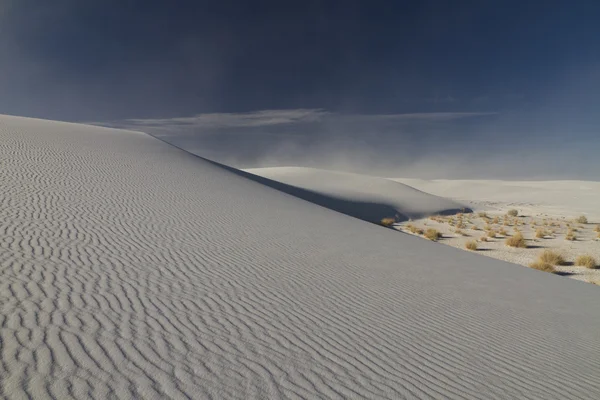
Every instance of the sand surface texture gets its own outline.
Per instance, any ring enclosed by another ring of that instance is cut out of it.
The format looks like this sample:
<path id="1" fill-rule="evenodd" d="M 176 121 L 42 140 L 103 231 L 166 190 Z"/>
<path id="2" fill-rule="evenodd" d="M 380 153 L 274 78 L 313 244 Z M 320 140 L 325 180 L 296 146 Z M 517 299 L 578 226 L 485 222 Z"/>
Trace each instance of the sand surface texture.
<path id="1" fill-rule="evenodd" d="M 126 398 L 262 399 L 291 398 L 582 399 L 600 398 L 600 290 L 590 285 L 440 245 L 338 213 L 253 181 L 143 134 L 78 125 L 0 116 L 0 397 L 13 399 Z"/>

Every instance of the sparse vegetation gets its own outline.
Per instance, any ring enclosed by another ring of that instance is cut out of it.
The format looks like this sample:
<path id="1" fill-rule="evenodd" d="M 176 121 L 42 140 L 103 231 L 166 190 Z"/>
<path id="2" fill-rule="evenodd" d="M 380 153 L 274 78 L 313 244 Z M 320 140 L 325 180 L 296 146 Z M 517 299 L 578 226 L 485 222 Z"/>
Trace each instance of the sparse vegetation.
<path id="1" fill-rule="evenodd" d="M 512 209 L 507 212 L 507 214 L 508 216 L 517 217 L 519 214 L 518 210 L 514 209 Z"/>
<path id="2" fill-rule="evenodd" d="M 487 219 L 488 217 L 487 213 L 485 212 L 479 212 L 478 215 L 480 218 L 484 218 Z"/>
<path id="3" fill-rule="evenodd" d="M 406 226 L 409 231 L 414 234 L 422 235 L 423 234 L 423 230 L 422 229 L 415 226 L 411 224 L 409 224 Z"/>
<path id="4" fill-rule="evenodd" d="M 496 232 L 492 229 L 491 229 L 487 231 L 487 236 L 490 238 L 496 238 Z"/>
<path id="5" fill-rule="evenodd" d="M 565 237 L 566 240 L 571 241 L 576 241 L 577 238 L 576 237 L 575 233 L 573 229 L 569 229 Z"/>
<path id="6" fill-rule="evenodd" d="M 512 237 L 510 237 L 505 240 L 505 244 L 508 246 L 518 248 L 527 248 L 527 245 L 523 235 L 519 232 L 515 233 Z"/>
<path id="7" fill-rule="evenodd" d="M 392 227 L 395 222 L 395 218 L 383 218 L 380 222 L 381 225 L 385 227 Z"/>
<path id="8" fill-rule="evenodd" d="M 536 231 L 535 237 L 538 238 L 544 238 L 548 234 L 546 230 L 542 228 L 538 228 Z"/>
<path id="9" fill-rule="evenodd" d="M 583 224 L 587 224 L 588 222 L 587 217 L 583 215 L 580 215 L 575 221 L 578 223 Z"/>
<path id="10" fill-rule="evenodd" d="M 425 232 L 424 236 L 428 239 L 434 241 L 435 241 L 439 240 L 442 236 L 442 234 L 438 231 L 436 229 L 430 228 Z"/>
<path id="11" fill-rule="evenodd" d="M 595 229 L 593 230 L 596 232 L 600 233 L 600 225 L 596 225 Z"/>
<path id="12" fill-rule="evenodd" d="M 539 270 L 544 272 L 555 273 L 556 271 L 555 267 L 551 264 L 543 262 L 538 260 L 539 261 L 534 261 L 533 263 L 529 264 L 530 267 L 534 269 Z"/>
<path id="13" fill-rule="evenodd" d="M 540 255 L 538 259 L 538 261 L 545 263 L 547 263 L 553 265 L 563 265 L 565 264 L 565 260 L 561 254 L 557 252 L 550 250 L 544 250 Z"/>
<path id="14" fill-rule="evenodd" d="M 495 216 L 492 222 L 493 224 L 497 224 L 499 223 L 499 219 L 496 215 L 496 218 Z"/>
<path id="15" fill-rule="evenodd" d="M 466 241 L 465 248 L 472 251 L 476 251 L 478 247 L 478 245 L 476 241 L 472 240 L 467 242 Z"/>
<path id="16" fill-rule="evenodd" d="M 485 235 L 483 235 L 479 240 L 479 241 L 484 242 L 488 242 L 488 237 Z"/>
<path id="17" fill-rule="evenodd" d="M 599 267 L 596 261 L 592 256 L 588 255 L 581 255 L 577 257 L 575 261 L 575 265 L 580 266 L 581 266 L 592 269 Z"/>
<path id="18" fill-rule="evenodd" d="M 501 228 L 498 233 L 503 236 L 505 237 L 508 236 L 508 232 L 503 228 Z"/>

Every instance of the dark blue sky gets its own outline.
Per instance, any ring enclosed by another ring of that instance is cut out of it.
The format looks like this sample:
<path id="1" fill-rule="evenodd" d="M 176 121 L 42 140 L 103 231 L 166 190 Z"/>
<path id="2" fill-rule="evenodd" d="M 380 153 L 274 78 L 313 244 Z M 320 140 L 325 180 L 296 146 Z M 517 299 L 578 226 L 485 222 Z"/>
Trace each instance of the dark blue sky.
<path id="1" fill-rule="evenodd" d="M 472 141 L 482 137 L 500 150 L 517 140 L 531 142 L 545 137 L 545 150 L 568 140 L 571 151 L 600 145 L 600 2 L 592 1 L 253 1 L 185 1 L 122 0 L 84 1 L 0 0 L 0 113 L 76 121 L 119 121 L 133 119 L 162 119 L 163 128 L 169 128 L 168 119 L 206 114 L 306 109 L 329 113 L 326 119 L 292 128 L 289 122 L 254 126 L 247 130 L 261 136 L 255 143 L 271 143 L 306 131 L 313 144 L 321 134 L 330 144 L 341 138 L 368 143 L 373 135 L 388 148 L 424 137 L 442 143 L 458 142 L 479 149 Z M 215 136 L 252 142 L 241 125 L 225 132 L 219 127 L 201 125 L 185 132 L 183 140 L 198 145 L 218 142 Z M 379 129 L 380 120 L 348 124 L 349 115 L 472 113 L 455 118 L 420 118 Z M 261 157 L 265 146 L 261 144 L 252 157 Z"/>

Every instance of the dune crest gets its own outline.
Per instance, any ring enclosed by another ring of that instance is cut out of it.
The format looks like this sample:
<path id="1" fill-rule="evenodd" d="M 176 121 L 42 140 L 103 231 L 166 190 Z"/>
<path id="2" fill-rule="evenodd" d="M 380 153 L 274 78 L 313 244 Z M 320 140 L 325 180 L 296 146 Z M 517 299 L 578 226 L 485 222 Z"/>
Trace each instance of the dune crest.
<path id="1" fill-rule="evenodd" d="M 600 397 L 600 310 L 600 291 L 594 287 L 393 232 L 310 203 L 271 188 L 143 134 L 82 125 L 0 116 L 0 396 L 4 398 L 171 398 L 175 399 L 378 398 L 462 398 L 579 399 Z"/>

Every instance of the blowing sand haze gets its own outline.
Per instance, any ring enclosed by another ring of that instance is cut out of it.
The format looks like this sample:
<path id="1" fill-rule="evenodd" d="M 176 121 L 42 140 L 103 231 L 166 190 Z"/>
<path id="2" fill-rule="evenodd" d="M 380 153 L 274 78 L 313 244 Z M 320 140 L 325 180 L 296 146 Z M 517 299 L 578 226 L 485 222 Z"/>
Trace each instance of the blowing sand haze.
<path id="1" fill-rule="evenodd" d="M 600 290 L 596 287 L 406 235 L 327 209 L 208 162 L 142 133 L 30 119 L 0 116 L 0 377 L 2 398 L 82 398 L 265 399 L 287 398 L 600 399 Z"/>

